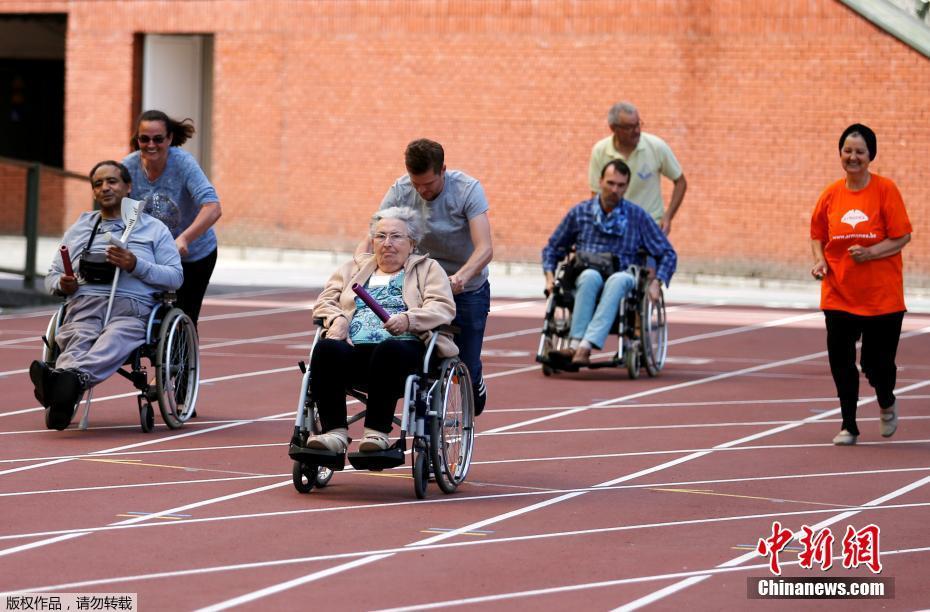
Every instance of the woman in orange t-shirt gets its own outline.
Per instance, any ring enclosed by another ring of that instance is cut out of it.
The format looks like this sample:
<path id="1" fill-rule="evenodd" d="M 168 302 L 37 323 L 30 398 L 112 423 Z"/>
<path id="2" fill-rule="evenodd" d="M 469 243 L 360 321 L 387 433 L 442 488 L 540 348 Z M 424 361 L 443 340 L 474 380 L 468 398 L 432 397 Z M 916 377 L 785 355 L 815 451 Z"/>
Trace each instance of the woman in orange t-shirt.
<path id="1" fill-rule="evenodd" d="M 828 186 L 817 201 L 811 220 L 811 244 L 814 260 L 811 274 L 822 281 L 821 307 L 825 315 L 829 361 L 841 406 L 842 426 L 832 443 L 839 445 L 854 445 L 859 433 L 856 423 L 859 383 L 859 373 L 855 365 L 857 340 L 862 337 L 860 367 L 875 390 L 880 410 L 880 433 L 884 438 L 893 435 L 897 426 L 896 402 L 894 392 L 896 377 L 895 357 L 905 310 L 901 250 L 909 242 L 912 229 L 899 191 L 891 180 L 869 172 L 869 166 L 878 151 L 875 133 L 865 125 L 853 124 L 844 131 L 839 142 L 840 161 L 847 177 Z"/>

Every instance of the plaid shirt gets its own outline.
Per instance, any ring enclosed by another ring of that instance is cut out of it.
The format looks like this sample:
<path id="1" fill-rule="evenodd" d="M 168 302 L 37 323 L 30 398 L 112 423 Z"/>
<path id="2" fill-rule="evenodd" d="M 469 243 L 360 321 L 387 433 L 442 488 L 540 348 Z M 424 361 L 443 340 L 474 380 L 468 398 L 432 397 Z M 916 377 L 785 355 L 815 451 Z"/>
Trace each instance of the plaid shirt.
<path id="1" fill-rule="evenodd" d="M 572 246 L 580 251 L 612 253 L 618 257 L 621 270 L 634 263 L 641 265 L 645 263 L 637 257 L 638 250 L 643 249 L 658 262 L 657 277 L 668 286 L 677 264 L 677 255 L 664 233 L 648 213 L 638 206 L 623 199 L 608 217 L 626 214 L 626 228 L 622 235 L 610 234 L 602 230 L 598 221 L 600 206 L 598 195 L 574 206 L 564 218 L 550 238 L 547 245 L 542 251 L 543 271 L 554 271 L 559 261 L 565 258 Z"/>

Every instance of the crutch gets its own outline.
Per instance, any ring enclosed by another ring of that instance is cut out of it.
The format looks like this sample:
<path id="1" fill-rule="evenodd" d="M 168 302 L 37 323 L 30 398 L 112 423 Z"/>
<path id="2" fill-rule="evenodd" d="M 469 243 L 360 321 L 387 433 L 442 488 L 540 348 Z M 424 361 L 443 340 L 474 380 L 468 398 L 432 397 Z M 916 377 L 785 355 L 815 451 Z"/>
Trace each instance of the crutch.
<path id="1" fill-rule="evenodd" d="M 128 245 L 128 238 L 137 221 L 140 205 L 139 201 L 124 197 L 121 202 L 121 215 L 126 226 L 120 241 L 124 246 Z M 109 295 L 108 303 L 103 322 L 104 329 L 109 320 L 121 269 L 116 267 Z M 79 427 L 82 431 L 88 429 L 90 407 L 92 399 L 93 388 L 87 390 L 85 405 L 85 409 Z"/>

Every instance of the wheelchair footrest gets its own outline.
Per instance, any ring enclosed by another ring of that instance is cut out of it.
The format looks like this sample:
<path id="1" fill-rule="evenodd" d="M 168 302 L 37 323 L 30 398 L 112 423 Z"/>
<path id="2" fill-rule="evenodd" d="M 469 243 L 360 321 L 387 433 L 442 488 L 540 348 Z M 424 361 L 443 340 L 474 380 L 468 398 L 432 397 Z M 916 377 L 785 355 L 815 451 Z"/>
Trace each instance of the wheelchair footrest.
<path id="1" fill-rule="evenodd" d="M 393 468 L 405 464 L 405 458 L 404 451 L 397 447 L 392 447 L 382 451 L 362 452 L 348 453 L 348 459 L 352 466 L 357 470 L 363 470 L 380 471 Z"/>
<path id="2" fill-rule="evenodd" d="M 536 360 L 538 362 L 548 366 L 557 371 L 578 372 L 581 368 L 576 364 L 572 363 L 571 358 L 564 356 L 557 352 L 553 351 L 544 356 L 537 355 Z"/>
<path id="3" fill-rule="evenodd" d="M 320 466 L 335 470 L 343 470 L 345 465 L 345 454 L 324 450 L 306 448 L 292 443 L 289 446 L 288 454 L 291 459 L 306 464 Z"/>

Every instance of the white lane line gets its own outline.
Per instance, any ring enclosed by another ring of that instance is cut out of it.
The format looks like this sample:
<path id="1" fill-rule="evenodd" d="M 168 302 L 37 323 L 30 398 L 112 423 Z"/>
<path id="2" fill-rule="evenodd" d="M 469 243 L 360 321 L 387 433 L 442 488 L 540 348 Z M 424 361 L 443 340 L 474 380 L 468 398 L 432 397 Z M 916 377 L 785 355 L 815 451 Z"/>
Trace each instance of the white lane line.
<path id="1" fill-rule="evenodd" d="M 766 476 L 643 484 L 626 484 L 607 487 L 542 488 L 530 487 L 532 495 L 566 493 L 576 491 L 615 491 L 628 489 L 693 486 L 715 484 L 739 484 L 753 482 L 855 476 L 930 471 L 930 465 L 911 468 L 893 468 L 889 469 Z M 2 493 L 0 497 L 10 497 L 123 489 L 178 486 L 229 481 L 286 478 L 288 473 L 215 478 L 179 481 L 169 481 L 69 488 L 22 491 Z M 297 514 L 386 507 L 402 505 L 484 500 L 527 495 L 522 493 L 470 495 L 466 497 L 448 498 L 410 502 L 387 502 L 380 504 L 281 511 L 189 519 L 184 522 L 228 520 Z M 88 527 L 62 530 L 3 535 L 0 540 L 65 534 L 77 531 L 99 530 L 106 531 L 110 527 L 94 528 Z M 744 447 L 748 450 L 769 450 L 787 448 L 783 446 L 764 446 L 760 447 Z M 923 444 L 930 443 L 930 439 L 906 442 Z M 499 486 L 495 483 L 481 483 L 485 487 Z M 508 460 L 509 463 L 520 463 L 526 460 Z M 360 473 L 346 469 L 345 473 Z M 795 449 L 801 445 L 790 445 Z M 741 449 L 727 449 L 731 451 Z"/>
<path id="2" fill-rule="evenodd" d="M 446 542 L 418 547 L 399 547 L 356 551 L 213 566 L 156 572 L 136 575 L 107 577 L 67 583 L 16 588 L 10 592 L 46 592 L 113 584 L 189 576 L 329 561 L 387 556 L 410 553 L 421 554 L 425 551 L 460 549 L 470 550 L 477 547 L 576 537 L 598 536 L 602 534 L 686 526 L 716 524 L 764 519 L 778 519 L 788 517 L 812 516 L 850 509 L 844 506 L 840 507 L 800 511 L 727 516 L 629 525 L 581 530 L 554 532 L 452 542 Z M 930 502 L 886 505 L 873 508 L 857 507 L 850 508 L 864 511 L 873 509 L 890 510 L 909 510 L 930 507 Z M 718 573 L 726 570 L 696 570 L 689 574 Z M 519 593 L 497 595 L 492 597 L 507 598 L 525 596 Z M 769 567 L 767 563 L 753 566 L 742 566 L 742 570 Z M 883 551 L 881 555 L 894 554 L 894 551 Z M 793 562 L 782 562 L 783 567 Z M 588 584 L 584 588 L 593 588 Z"/>
<path id="3" fill-rule="evenodd" d="M 902 487 L 864 504 L 861 509 L 848 510 L 813 525 L 811 529 L 816 532 L 823 528 L 856 515 L 869 509 L 881 507 L 886 502 L 930 483 L 930 475 Z M 616 608 L 614 612 L 631 612 L 656 602 L 710 578 L 711 574 L 693 575 L 684 580 L 642 597 Z M 759 553 L 755 551 L 750 551 L 731 560 L 717 565 L 717 569 L 734 568 L 759 557 Z"/>
<path id="4" fill-rule="evenodd" d="M 826 448 L 833 448 L 833 444 L 829 442 L 817 443 L 777 444 L 745 446 L 730 448 L 662 449 L 664 450 L 548 456 L 473 461 L 471 465 L 489 465 L 546 462 L 558 462 L 612 458 L 624 458 L 669 455 L 677 455 L 698 452 L 741 452 L 763 450 L 792 450 Z M 155 455 L 250 449 L 277 447 L 286 448 L 287 442 L 178 448 L 113 453 L 109 453 L 105 457 L 134 457 L 142 455 Z M 44 457 L 2 460 L 7 463 L 14 463 L 30 461 L 65 461 L 92 458 L 100 455 L 86 454 L 84 455 L 68 455 L 56 457 Z M 930 443 L 930 439 L 911 439 L 907 440 L 857 442 L 857 446 L 898 446 Z M 827 423 L 839 421 L 825 419 L 819 422 Z M 352 471 L 346 468 L 346 472 Z"/>
<path id="5" fill-rule="evenodd" d="M 22 496 L 56 494 L 91 492 L 126 489 L 194 485 L 247 480 L 274 479 L 286 477 L 284 473 L 276 474 L 261 474 L 242 476 L 220 477 L 189 480 L 179 480 L 137 483 L 114 485 L 99 485 L 95 486 L 7 492 L 0 493 L 0 497 L 18 497 Z M 44 532 L 40 535 L 51 535 L 51 532 Z M 0 540 L 9 538 L 9 536 L 0 536 Z M 84 528 L 77 531 L 85 531 Z"/>
<path id="6" fill-rule="evenodd" d="M 199 609 L 198 612 L 216 612 L 234 607 L 308 583 L 358 567 L 372 563 L 394 555 L 392 554 L 385 554 L 367 557 L 359 559 L 275 585 L 208 606 Z"/>
<path id="7" fill-rule="evenodd" d="M 296 305 L 292 307 L 287 307 L 273 308 L 233 313 L 204 316 L 199 317 L 199 321 L 231 320 L 250 317 L 265 316 L 277 314 L 299 312 L 304 312 L 312 310 L 312 305 Z"/>
<path id="8" fill-rule="evenodd" d="M 822 312 L 818 311 L 812 313 L 808 313 L 786 317 L 765 322 L 706 333 L 675 340 L 670 340 L 668 343 L 670 346 L 707 339 L 716 338 L 724 336 L 774 327 L 811 319 L 823 316 Z"/>
<path id="9" fill-rule="evenodd" d="M 525 301 L 513 303 L 492 305 L 489 311 L 492 314 L 500 312 L 525 308 L 544 304 L 544 300 L 532 300 L 528 301 Z"/>
<path id="10" fill-rule="evenodd" d="M 411 548 L 442 541 L 518 516 L 584 495 L 584 493 L 571 493 L 499 515 L 471 523 L 463 527 L 457 528 L 444 533 L 409 544 Z M 713 376 L 645 391 L 605 402 L 610 403 L 631 399 L 728 378 L 742 374 L 785 365 L 825 355 L 827 351 L 823 351 L 805 356 L 780 361 Z M 607 486 L 656 472 L 703 456 L 713 451 L 708 451 L 690 455 L 664 463 L 649 470 L 643 470 L 601 484 L 601 486 Z M 581 411 L 576 409 L 557 413 L 543 417 L 547 420 L 575 414 Z M 520 426 L 520 423 L 489 430 L 493 432 L 506 431 Z M 814 421 L 839 412 L 837 409 L 834 411 L 815 416 L 805 420 Z M 783 322 L 795 319 L 795 316 L 778 320 Z M 786 428 L 780 427 L 776 431 L 781 431 Z M 532 423 L 539 422 L 536 418 Z"/>
<path id="11" fill-rule="evenodd" d="M 200 350 L 206 350 L 229 346 L 265 342 L 284 339 L 289 339 L 306 336 L 312 336 L 316 332 L 308 331 L 300 331 L 291 333 L 266 336 L 262 337 L 239 339 L 200 345 Z"/>
<path id="12" fill-rule="evenodd" d="M 661 581 L 684 577 L 688 582 L 694 578 L 699 578 L 705 573 L 721 575 L 769 568 L 767 563 L 733 568 L 717 568 L 706 570 L 685 571 L 587 583 L 537 589 L 516 592 L 443 601 L 417 605 L 380 609 L 375 612 L 410 612 L 452 607 L 456 606 L 481 604 L 536 596 L 551 595 L 602 588 Z M 881 555 L 903 555 L 930 552 L 930 546 L 914 548 L 882 551 Z M 800 561 L 781 562 L 782 566 L 798 565 Z M 840 554 L 833 558 L 838 561 L 843 558 Z M 700 581 L 692 581 L 692 584 Z"/>
<path id="13" fill-rule="evenodd" d="M 507 339 L 526 335 L 539 334 L 540 332 L 539 328 L 534 328 L 530 329 L 527 329 L 497 334 L 484 337 L 483 342 L 492 341 L 502 339 Z"/>

